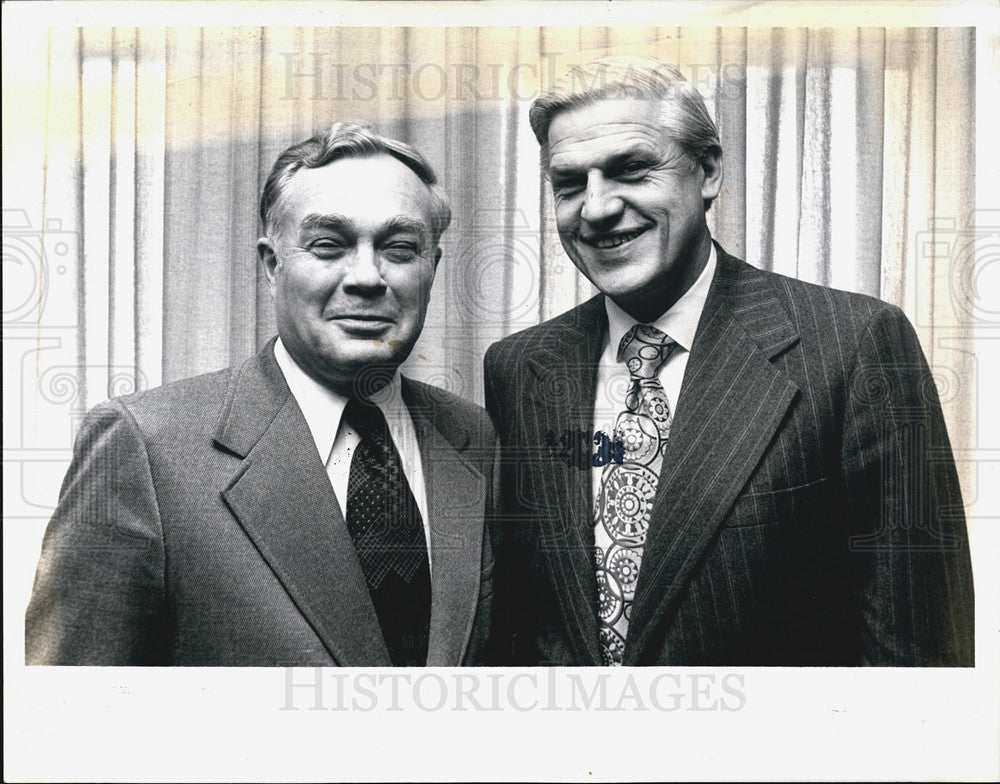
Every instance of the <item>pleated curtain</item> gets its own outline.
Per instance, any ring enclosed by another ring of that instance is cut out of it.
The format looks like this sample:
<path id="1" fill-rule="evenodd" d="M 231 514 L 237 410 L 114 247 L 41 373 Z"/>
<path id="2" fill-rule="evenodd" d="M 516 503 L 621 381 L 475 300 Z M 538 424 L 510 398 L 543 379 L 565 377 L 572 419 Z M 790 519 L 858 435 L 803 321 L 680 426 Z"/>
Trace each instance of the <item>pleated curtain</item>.
<path id="1" fill-rule="evenodd" d="M 975 40 L 973 29 L 385 28 L 290 28 L 61 29 L 28 31 L 17 45 L 32 53 L 9 99 L 20 107 L 16 127 L 5 122 L 5 186 L 16 176 L 18 203 L 6 202 L 26 238 L 38 235 L 39 261 L 8 267 L 5 235 L 5 275 L 24 276 L 25 296 L 5 303 L 5 339 L 18 353 L 21 384 L 29 399 L 24 442 L 69 446 L 72 420 L 105 397 L 228 366 L 249 357 L 275 332 L 271 303 L 256 261 L 257 199 L 268 170 L 281 150 L 342 120 L 357 119 L 414 145 L 431 160 L 452 200 L 455 220 L 446 235 L 425 329 L 405 372 L 482 402 L 482 354 L 494 340 L 565 311 L 595 293 L 562 252 L 526 111 L 539 90 L 572 65 L 609 53 L 650 54 L 680 69 L 702 92 L 720 127 L 725 169 L 724 191 L 708 215 L 714 236 L 727 251 L 759 267 L 837 288 L 863 292 L 903 307 L 916 326 L 936 379 L 955 446 L 969 446 L 974 428 L 971 345 L 954 330 L 970 323 L 956 292 L 957 262 L 947 243 L 966 227 L 974 206 Z"/>

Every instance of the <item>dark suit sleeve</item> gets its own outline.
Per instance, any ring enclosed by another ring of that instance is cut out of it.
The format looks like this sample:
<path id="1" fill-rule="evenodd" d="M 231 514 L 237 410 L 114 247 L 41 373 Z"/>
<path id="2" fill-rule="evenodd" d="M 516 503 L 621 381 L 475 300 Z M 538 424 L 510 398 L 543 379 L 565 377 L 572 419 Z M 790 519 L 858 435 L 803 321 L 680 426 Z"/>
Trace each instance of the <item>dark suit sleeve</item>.
<path id="1" fill-rule="evenodd" d="M 488 349 L 484 362 L 486 407 L 496 429 L 499 444 L 495 470 L 497 478 L 491 525 L 495 558 L 494 581 L 493 626 L 491 636 L 491 663 L 497 665 L 529 666 L 539 664 L 539 659 L 534 645 L 536 617 L 532 609 L 538 604 L 537 584 L 540 566 L 534 556 L 536 549 L 533 545 L 531 524 L 519 511 L 516 501 L 518 464 L 516 444 L 511 444 L 515 436 L 516 411 L 512 408 L 518 404 L 515 383 L 516 371 L 502 354 L 497 344 Z"/>
<path id="2" fill-rule="evenodd" d="M 848 392 L 842 446 L 841 479 L 848 519 L 851 574 L 858 608 L 862 664 L 881 666 L 970 666 L 974 664 L 973 593 L 968 542 L 959 482 L 934 382 L 914 331 L 900 310 L 889 305 L 874 314 L 862 337 Z"/>
<path id="3" fill-rule="evenodd" d="M 160 519 L 146 449 L 135 421 L 120 402 L 112 401 L 95 408 L 86 418 L 75 443 L 73 459 L 61 489 L 59 504 L 47 528 L 32 595 L 26 615 L 26 662 L 30 664 L 121 665 L 157 664 L 162 645 L 156 644 L 164 591 L 164 550 Z"/>
<path id="4" fill-rule="evenodd" d="M 515 586 L 511 578 L 513 567 L 510 534 L 504 521 L 504 504 L 502 478 L 503 472 L 503 452 L 500 437 L 495 378 L 495 346 L 487 351 L 484 361 L 485 377 L 485 400 L 488 413 L 498 435 L 496 453 L 493 469 L 493 478 L 488 528 L 495 561 L 493 576 L 494 598 L 488 649 L 485 664 L 498 666 L 513 664 L 514 622 L 512 590 Z"/>

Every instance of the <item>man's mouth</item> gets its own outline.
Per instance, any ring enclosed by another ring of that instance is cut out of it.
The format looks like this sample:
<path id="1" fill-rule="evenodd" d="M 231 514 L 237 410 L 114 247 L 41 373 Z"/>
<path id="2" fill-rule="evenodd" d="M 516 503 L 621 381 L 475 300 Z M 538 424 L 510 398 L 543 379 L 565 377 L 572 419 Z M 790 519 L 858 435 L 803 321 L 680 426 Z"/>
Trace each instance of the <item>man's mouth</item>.
<path id="1" fill-rule="evenodd" d="M 377 323 L 392 323 L 391 317 L 374 314 L 362 313 L 348 313 L 346 314 L 338 314 L 332 317 L 333 320 L 340 320 L 357 321 Z"/>
<path id="2" fill-rule="evenodd" d="M 634 231 L 607 233 L 580 237 L 581 241 L 590 246 L 599 249 L 610 249 L 618 247 L 636 238 L 646 231 L 645 227 Z"/>
<path id="3" fill-rule="evenodd" d="M 330 321 L 337 324 L 339 328 L 352 335 L 371 337 L 385 334 L 387 330 L 391 329 L 395 323 L 394 319 L 384 316 L 367 313 L 342 313 L 332 317 Z"/>

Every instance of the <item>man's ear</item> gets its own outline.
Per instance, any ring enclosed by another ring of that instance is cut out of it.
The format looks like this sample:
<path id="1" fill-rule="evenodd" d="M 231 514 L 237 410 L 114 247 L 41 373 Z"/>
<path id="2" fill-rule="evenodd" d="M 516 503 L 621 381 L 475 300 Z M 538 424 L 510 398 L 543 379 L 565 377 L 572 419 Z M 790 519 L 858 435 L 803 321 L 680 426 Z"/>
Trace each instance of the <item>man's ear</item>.
<path id="1" fill-rule="evenodd" d="M 700 163 L 704 179 L 702 184 L 701 193 L 703 200 L 714 200 L 720 193 L 723 180 L 723 167 L 722 152 L 720 148 L 714 147 L 707 151 L 703 156 Z"/>
<path id="2" fill-rule="evenodd" d="M 268 282 L 268 285 L 272 298 L 274 293 L 276 270 L 279 264 L 279 260 L 272 242 L 268 237 L 260 237 L 257 242 L 257 251 L 262 270 Z"/>

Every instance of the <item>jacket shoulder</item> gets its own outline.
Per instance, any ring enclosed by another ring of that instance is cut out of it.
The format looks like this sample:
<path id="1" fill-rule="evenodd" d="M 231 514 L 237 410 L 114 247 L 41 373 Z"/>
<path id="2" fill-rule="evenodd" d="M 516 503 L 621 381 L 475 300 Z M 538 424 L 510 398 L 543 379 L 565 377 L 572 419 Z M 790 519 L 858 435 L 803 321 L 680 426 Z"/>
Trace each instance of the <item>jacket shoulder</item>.
<path id="1" fill-rule="evenodd" d="M 408 404 L 417 408 L 421 414 L 429 419 L 448 441 L 456 444 L 470 439 L 480 445 L 492 446 L 495 437 L 491 421 L 484 408 L 445 389 L 409 378 L 405 378 L 405 383 L 409 387 Z"/>
<path id="2" fill-rule="evenodd" d="M 216 425 L 233 378 L 235 368 L 221 370 L 180 380 L 147 390 L 113 398 L 98 405 L 91 412 L 90 416 L 106 416 L 114 412 L 126 412 L 135 422 L 140 431 L 149 436 L 182 432 L 210 432 Z"/>
<path id="3" fill-rule="evenodd" d="M 603 328 L 606 317 L 604 306 L 604 296 L 600 294 L 558 316 L 510 335 L 491 345 L 486 353 L 485 361 L 488 370 L 495 367 L 503 368 L 519 364 L 524 356 L 529 352 L 535 352 L 541 347 L 556 349 L 562 343 L 574 343 L 583 340 L 595 330 Z"/>
<path id="4" fill-rule="evenodd" d="M 909 324 L 900 308 L 869 295 L 846 291 L 797 279 L 775 272 L 760 269 L 724 253 L 719 259 L 723 271 L 736 291 L 743 289 L 743 293 L 751 293 L 755 289 L 760 290 L 760 297 L 765 297 L 769 291 L 802 335 L 814 333 L 819 339 L 836 337 L 842 341 L 857 341 L 875 320 L 884 319 Z"/>
<path id="5" fill-rule="evenodd" d="M 903 316 L 902 311 L 897 307 L 870 295 L 842 290 L 796 279 L 777 273 L 764 273 L 771 276 L 789 304 L 795 309 L 805 306 L 830 318 L 855 325 L 859 329 L 864 328 L 878 313 L 893 316 Z"/>

